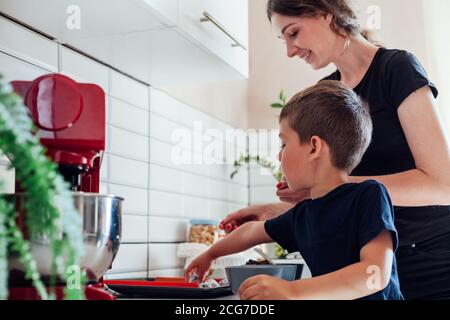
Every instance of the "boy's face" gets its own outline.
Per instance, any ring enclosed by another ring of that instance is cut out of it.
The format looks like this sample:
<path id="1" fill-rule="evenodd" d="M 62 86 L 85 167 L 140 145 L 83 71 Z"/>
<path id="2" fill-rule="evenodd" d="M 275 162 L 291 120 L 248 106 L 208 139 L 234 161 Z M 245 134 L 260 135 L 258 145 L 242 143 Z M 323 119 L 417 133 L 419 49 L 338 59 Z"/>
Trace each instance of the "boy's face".
<path id="1" fill-rule="evenodd" d="M 280 138 L 282 143 L 282 147 L 279 153 L 279 160 L 281 163 L 281 168 L 290 189 L 299 191 L 301 190 L 308 189 L 312 180 L 311 173 L 312 172 L 311 163 L 308 158 L 311 152 L 310 144 L 301 144 L 297 133 L 289 126 L 287 119 L 281 121 L 280 126 Z"/>

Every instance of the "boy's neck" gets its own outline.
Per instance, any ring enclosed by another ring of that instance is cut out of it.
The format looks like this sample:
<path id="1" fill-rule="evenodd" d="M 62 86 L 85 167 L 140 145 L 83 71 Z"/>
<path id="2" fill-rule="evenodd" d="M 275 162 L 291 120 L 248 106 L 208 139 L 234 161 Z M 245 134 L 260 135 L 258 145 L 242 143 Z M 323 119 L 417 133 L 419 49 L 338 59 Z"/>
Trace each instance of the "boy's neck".
<path id="1" fill-rule="evenodd" d="M 338 170 L 334 168 L 330 168 L 329 170 L 324 171 L 320 174 L 316 176 L 315 183 L 310 190 L 311 195 L 311 199 L 314 200 L 320 198 L 324 196 L 341 185 L 346 184 L 350 182 L 348 174 L 342 170 Z"/>

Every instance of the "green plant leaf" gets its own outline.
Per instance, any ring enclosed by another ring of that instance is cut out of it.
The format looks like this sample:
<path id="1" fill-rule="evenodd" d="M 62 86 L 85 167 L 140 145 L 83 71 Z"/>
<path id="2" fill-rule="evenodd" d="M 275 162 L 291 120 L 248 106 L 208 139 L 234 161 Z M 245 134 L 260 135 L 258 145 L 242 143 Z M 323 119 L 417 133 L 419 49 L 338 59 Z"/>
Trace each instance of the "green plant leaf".
<path id="1" fill-rule="evenodd" d="M 275 103 L 271 104 L 271 107 L 275 109 L 283 109 L 284 107 L 284 105 L 280 103 Z"/>
<path id="2" fill-rule="evenodd" d="M 52 281 L 59 275 L 64 281 L 66 266 L 78 265 L 84 249 L 83 243 L 81 218 L 75 209 L 72 196 L 67 185 L 56 170 L 56 166 L 45 156 L 45 151 L 34 134 L 36 130 L 28 114 L 28 109 L 22 104 L 22 99 L 12 92 L 12 88 L 1 83 L 2 78 L 0 75 L 0 149 L 11 161 L 11 166 L 15 168 L 16 178 L 20 182 L 26 196 L 24 205 L 26 213 L 26 224 L 32 240 L 40 236 L 44 236 L 49 239 L 53 253 L 52 258 Z M 8 207 L 0 201 L 0 215 L 8 219 L 0 220 L 0 224 L 6 227 L 7 237 L 10 245 L 8 250 L 17 252 L 24 267 L 26 276 L 32 283 L 42 298 L 49 298 L 38 273 L 35 260 L 31 257 L 31 248 L 29 242 L 25 240 L 21 231 L 15 224 L 15 212 L 14 207 L 10 202 Z M 0 282 L 4 280 L 3 266 L 5 265 L 5 257 L 4 250 L 0 247 Z M 84 297 L 81 284 L 80 289 L 71 292 L 71 297 L 76 296 L 80 298 Z M 61 224 L 64 235 L 62 240 L 55 239 L 55 235 L 59 234 Z M 5 297 L 4 290 L 0 286 L 0 297 Z M 0 239 L 4 233 L 0 225 Z M 0 242 L 4 243 L 2 238 Z"/>

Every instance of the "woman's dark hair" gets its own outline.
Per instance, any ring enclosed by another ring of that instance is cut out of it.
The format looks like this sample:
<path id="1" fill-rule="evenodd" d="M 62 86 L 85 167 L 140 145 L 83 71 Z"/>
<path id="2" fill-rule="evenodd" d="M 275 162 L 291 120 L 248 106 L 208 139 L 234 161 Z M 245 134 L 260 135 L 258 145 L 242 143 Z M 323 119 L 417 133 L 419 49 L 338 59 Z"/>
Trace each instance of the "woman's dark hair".
<path id="1" fill-rule="evenodd" d="M 366 30 L 362 30 L 358 22 L 357 16 L 346 0 L 269 0 L 267 4 L 267 14 L 270 21 L 274 13 L 291 17 L 314 17 L 322 15 L 332 14 L 333 18 L 331 25 L 333 31 L 338 34 L 345 37 L 352 35 L 362 34 L 368 41 L 373 43 L 376 42 L 372 38 L 370 32 Z"/>

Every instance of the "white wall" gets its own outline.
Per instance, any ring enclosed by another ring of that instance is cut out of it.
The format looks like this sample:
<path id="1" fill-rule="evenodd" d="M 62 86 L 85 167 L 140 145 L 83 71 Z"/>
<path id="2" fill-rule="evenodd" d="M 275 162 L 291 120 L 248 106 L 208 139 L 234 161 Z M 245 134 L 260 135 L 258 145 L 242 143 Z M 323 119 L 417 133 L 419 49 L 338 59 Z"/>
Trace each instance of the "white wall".
<path id="1" fill-rule="evenodd" d="M 61 46 L 5 19 L 0 16 L 0 74 L 4 75 L 6 80 L 32 80 L 41 75 L 52 72 L 59 72 L 69 76 L 80 82 L 99 84 L 105 92 L 107 100 L 107 148 L 101 170 L 101 192 L 124 197 L 122 240 L 118 255 L 113 264 L 113 269 L 108 272 L 108 278 L 137 278 L 151 276 L 179 276 L 184 262 L 176 257 L 177 243 L 187 241 L 187 221 L 192 218 L 222 219 L 229 212 L 248 205 L 248 179 L 246 171 L 242 171 L 234 180 L 230 180 L 231 166 L 219 161 L 231 155 L 218 155 L 211 150 L 205 153 L 210 161 L 215 158 L 219 164 L 207 165 L 175 164 L 171 156 L 175 142 L 171 139 L 174 130 L 182 130 L 188 136 L 196 135 L 206 139 L 205 132 L 208 128 L 215 128 L 221 133 L 234 128 L 225 122 L 183 103 L 160 91 L 127 77 L 69 49 Z M 7 180 L 5 192 L 14 192 L 14 172 L 7 171 L 8 161 L 2 157 L 0 161 L 0 177 Z M 209 143 L 205 142 L 204 146 L 184 146 L 189 154 L 201 154 Z M 243 154 L 246 150 L 246 144 L 237 147 Z M 203 128 L 195 127 L 197 121 L 201 122 Z M 224 138 L 223 145 L 232 143 Z"/>
<path id="2" fill-rule="evenodd" d="M 450 21 L 448 17 L 450 10 L 450 2 L 445 0 L 428 0 L 423 2 L 423 9 L 425 20 L 425 24 L 427 56 L 429 71 L 431 77 L 439 89 L 439 96 L 437 100 L 447 131 L 450 135 L 450 60 L 447 55 L 450 51 L 450 43 L 448 33 L 450 30 Z"/>
<path id="3" fill-rule="evenodd" d="M 450 74 L 450 68 L 448 56 L 449 49 L 448 32 L 450 28 L 448 15 L 450 3 L 446 0 L 351 0 L 360 18 L 361 25 L 366 28 L 373 11 L 368 12 L 371 6 L 377 6 L 381 13 L 381 28 L 375 32 L 376 36 L 386 47 L 404 49 L 414 53 L 424 65 L 433 81 L 438 85 L 441 95 L 438 102 L 446 125 L 450 130 L 450 95 L 448 78 Z M 324 76 L 334 71 L 334 66 L 330 66 L 324 70 L 314 71 L 298 58 L 290 59 L 286 56 L 285 46 L 272 33 L 270 25 L 265 12 L 266 0 L 250 0 L 250 21 L 251 72 L 249 81 L 248 126 L 257 129 L 278 127 L 277 118 L 279 111 L 270 109 L 270 104 L 275 101 L 280 90 L 284 88 L 289 97 L 308 86 L 312 85 Z"/>

